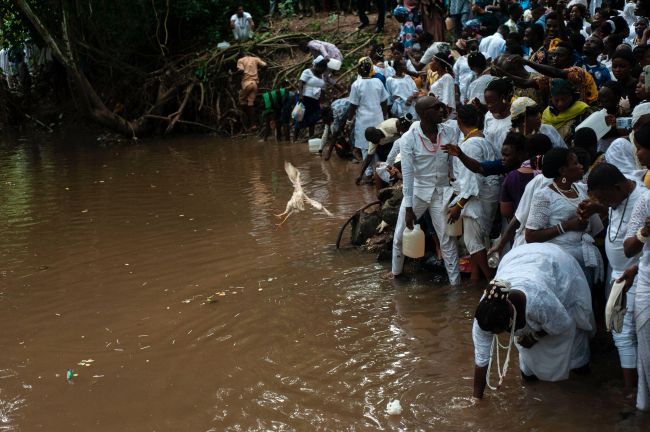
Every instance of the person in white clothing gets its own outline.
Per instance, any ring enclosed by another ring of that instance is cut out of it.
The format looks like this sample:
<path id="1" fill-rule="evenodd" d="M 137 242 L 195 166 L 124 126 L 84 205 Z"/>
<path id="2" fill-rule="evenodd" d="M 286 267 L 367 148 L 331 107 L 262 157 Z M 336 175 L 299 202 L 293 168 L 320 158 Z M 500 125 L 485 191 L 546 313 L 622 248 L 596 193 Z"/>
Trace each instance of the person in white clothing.
<path id="1" fill-rule="evenodd" d="M 512 130 L 521 133 L 526 136 L 537 133 L 541 133 L 549 137 L 554 148 L 566 148 L 567 146 L 557 130 L 551 125 L 541 123 L 541 112 L 536 102 L 528 97 L 519 97 L 514 99 L 510 107 Z"/>
<path id="2" fill-rule="evenodd" d="M 505 37 L 510 33 L 510 31 L 507 25 L 501 25 L 493 35 L 482 38 L 479 47 L 479 51 L 485 56 L 488 61 L 495 61 L 503 53 L 506 43 Z"/>
<path id="3" fill-rule="evenodd" d="M 640 253 L 628 258 L 624 252 L 624 241 L 632 212 L 636 203 L 647 190 L 643 185 L 625 177 L 615 166 L 607 163 L 600 163 L 590 173 L 587 181 L 589 194 L 594 197 L 596 201 L 586 201 L 580 205 L 579 214 L 584 219 L 597 212 L 608 213 L 609 217 L 609 225 L 606 232 L 605 241 L 605 249 L 611 269 L 610 285 L 621 278 L 627 279 L 626 271 L 630 272 L 630 268 L 638 266 Z M 632 283 L 626 294 L 626 311 L 623 322 L 623 327 L 620 332 L 612 331 L 612 335 L 619 354 L 626 392 L 630 392 L 637 387 L 637 356 L 636 329 L 634 321 L 634 297 L 636 284 Z"/>
<path id="4" fill-rule="evenodd" d="M 453 72 L 456 84 L 459 87 L 460 99 L 461 104 L 466 103 L 468 87 L 471 82 L 476 76 L 469 63 L 469 57 L 477 54 L 478 44 L 474 39 L 466 43 L 466 47 L 469 53 L 461 56 L 456 61 L 453 66 Z M 459 42 L 464 40 L 460 39 Z M 484 70 L 485 66 L 481 69 Z"/>
<path id="5" fill-rule="evenodd" d="M 519 367 L 524 380 L 558 381 L 567 379 L 571 370 L 587 368 L 590 360 L 589 337 L 596 329 L 589 286 L 575 259 L 561 248 L 552 244 L 544 243 L 524 245 L 508 253 L 499 265 L 495 278 L 485 292 L 476 310 L 472 331 L 474 345 L 475 365 L 473 396 L 477 398 L 483 397 L 486 386 L 496 390 L 505 375 L 511 347 L 515 344 L 519 353 Z M 498 360 L 499 341 L 497 336 L 505 332 L 509 333 L 504 365 L 497 365 L 499 376 L 498 382 L 490 383 L 490 365 Z"/>
<path id="6" fill-rule="evenodd" d="M 448 210 L 449 224 L 454 222 L 462 216 L 464 242 L 469 252 L 472 265 L 472 280 L 479 280 L 482 273 L 486 280 L 490 280 L 493 276 L 493 271 L 488 267 L 486 248 L 489 242 L 489 235 L 496 211 L 500 186 L 499 176 L 484 176 L 469 170 L 458 158 L 454 158 L 454 188 L 457 193 Z M 483 136 L 481 130 L 477 127 L 479 120 L 479 112 L 473 104 L 460 106 L 457 111 L 457 122 L 462 135 L 459 145 L 462 152 L 473 159 L 481 161 L 498 159 L 494 149 Z"/>
<path id="7" fill-rule="evenodd" d="M 418 89 L 412 77 L 406 74 L 406 66 L 403 59 L 399 59 L 394 62 L 395 75 L 386 79 L 386 87 L 390 97 L 391 105 L 391 113 L 397 117 L 400 117 L 408 113 L 416 119 L 415 102 L 419 93 Z"/>
<path id="8" fill-rule="evenodd" d="M 363 160 L 367 157 L 368 151 L 368 142 L 365 138 L 365 130 L 370 127 L 375 127 L 382 122 L 387 111 L 387 102 L 389 95 L 381 81 L 378 79 L 373 78 L 374 72 L 372 61 L 367 57 L 363 57 L 359 61 L 357 70 L 361 78 L 354 81 L 352 84 L 349 96 L 350 106 L 348 110 L 348 119 L 346 123 L 346 129 L 349 130 L 354 120 L 354 145 L 361 153 L 361 159 Z M 372 170 L 369 166 L 364 174 L 368 176 L 372 175 Z"/>
<path id="9" fill-rule="evenodd" d="M 473 73 L 473 75 L 466 92 L 464 103 L 476 102 L 477 99 L 481 105 L 485 105 L 485 98 L 484 94 L 488 84 L 496 78 L 488 73 L 489 70 L 486 70 L 487 62 L 483 54 L 476 52 L 468 55 L 468 63 Z"/>
<path id="10" fill-rule="evenodd" d="M 629 258 L 641 252 L 639 261 L 634 300 L 634 321 L 636 328 L 637 350 L 637 364 L 638 382 L 636 402 L 637 409 L 646 411 L 650 410 L 650 244 L 648 240 L 650 236 L 650 190 L 637 200 L 628 224 L 624 248 L 625 255 Z M 629 278 L 625 285 L 630 284 Z"/>
<path id="11" fill-rule="evenodd" d="M 235 40 L 239 42 L 244 42 L 252 38 L 254 26 L 254 22 L 250 13 L 244 11 L 244 7 L 241 5 L 239 5 L 235 14 L 232 15 L 230 19 L 230 24 Z"/>
<path id="12" fill-rule="evenodd" d="M 506 78 L 500 78 L 489 81 L 484 94 L 488 111 L 485 116 L 483 132 L 485 137 L 495 148 L 497 152 L 501 152 L 501 147 L 505 138 L 511 127 L 510 105 L 513 92 L 513 82 Z"/>
<path id="13" fill-rule="evenodd" d="M 438 79 L 431 84 L 430 89 L 430 93 L 437 98 L 449 108 L 450 112 L 455 110 L 456 106 L 455 83 L 454 79 L 452 75 L 453 71 L 453 60 L 450 54 L 445 52 L 441 52 L 433 56 L 430 65 L 430 69 L 435 73 L 437 73 Z"/>
<path id="14" fill-rule="evenodd" d="M 453 192 L 450 182 L 450 163 L 448 155 L 442 151 L 441 146 L 457 142 L 459 133 L 456 121 L 443 122 L 448 114 L 448 107 L 435 97 L 426 96 L 419 99 L 415 107 L 421 121 L 414 122 L 408 132 L 399 139 L 403 181 L 403 198 L 396 225 L 393 243 L 392 270 L 386 277 L 391 278 L 402 274 L 404 259 L 402 251 L 402 238 L 405 227 L 413 229 L 414 223 L 425 211 L 429 212 L 439 241 L 450 284 L 455 285 L 460 284 L 460 275 L 456 240 L 448 235 L 446 231 L 447 220 L 446 211 Z"/>

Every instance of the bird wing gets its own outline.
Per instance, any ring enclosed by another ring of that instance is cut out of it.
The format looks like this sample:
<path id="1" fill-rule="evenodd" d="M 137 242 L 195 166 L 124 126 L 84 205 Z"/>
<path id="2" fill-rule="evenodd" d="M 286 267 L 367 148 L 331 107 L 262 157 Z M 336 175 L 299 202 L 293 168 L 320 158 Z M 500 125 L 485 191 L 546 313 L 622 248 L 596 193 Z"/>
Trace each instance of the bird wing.
<path id="1" fill-rule="evenodd" d="M 335 216 L 319 202 L 310 198 L 305 195 L 305 201 L 311 205 L 311 206 L 317 210 L 320 210 L 327 214 L 329 217 Z"/>
<path id="2" fill-rule="evenodd" d="M 285 161 L 284 167 L 287 174 L 294 187 L 297 191 L 302 189 L 300 177 L 300 173 L 289 161 Z"/>

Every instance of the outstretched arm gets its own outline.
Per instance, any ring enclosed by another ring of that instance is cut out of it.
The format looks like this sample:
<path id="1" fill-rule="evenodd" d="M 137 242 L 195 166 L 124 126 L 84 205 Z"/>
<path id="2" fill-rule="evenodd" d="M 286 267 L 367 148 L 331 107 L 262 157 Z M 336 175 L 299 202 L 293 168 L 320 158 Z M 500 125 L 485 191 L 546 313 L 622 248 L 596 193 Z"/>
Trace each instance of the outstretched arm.
<path id="1" fill-rule="evenodd" d="M 479 174 L 484 175 L 482 166 L 481 166 L 480 162 L 468 156 L 461 150 L 459 146 L 451 144 L 441 146 L 442 150 L 449 154 L 449 155 L 458 157 L 465 167 L 471 171 Z"/>
<path id="2" fill-rule="evenodd" d="M 548 77 L 553 78 L 558 78 L 567 79 L 568 73 L 562 69 L 561 69 L 548 65 L 539 64 L 528 60 L 523 60 L 523 64 L 532 68 L 538 72 Z"/>

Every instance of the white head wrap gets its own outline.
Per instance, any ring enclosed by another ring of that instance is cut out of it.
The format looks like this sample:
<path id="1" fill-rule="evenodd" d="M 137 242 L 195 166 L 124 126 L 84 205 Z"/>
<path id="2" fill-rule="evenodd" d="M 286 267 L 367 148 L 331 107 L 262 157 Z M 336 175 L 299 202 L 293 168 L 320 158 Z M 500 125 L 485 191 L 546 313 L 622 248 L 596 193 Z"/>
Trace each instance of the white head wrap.
<path id="1" fill-rule="evenodd" d="M 642 103 L 638 105 L 633 109 L 632 114 L 632 127 L 636 126 L 635 125 L 638 121 L 643 115 L 650 114 L 650 102 L 645 102 L 647 103 Z"/>
<path id="2" fill-rule="evenodd" d="M 567 9 L 569 9 L 575 5 L 577 4 L 581 4 L 586 8 L 588 8 L 588 5 L 587 0 L 571 0 L 567 5 Z"/>
<path id="3" fill-rule="evenodd" d="M 537 106 L 536 102 L 530 98 L 526 97 L 517 97 L 512 103 L 510 108 L 511 118 L 515 118 L 525 113 L 527 108 Z"/>

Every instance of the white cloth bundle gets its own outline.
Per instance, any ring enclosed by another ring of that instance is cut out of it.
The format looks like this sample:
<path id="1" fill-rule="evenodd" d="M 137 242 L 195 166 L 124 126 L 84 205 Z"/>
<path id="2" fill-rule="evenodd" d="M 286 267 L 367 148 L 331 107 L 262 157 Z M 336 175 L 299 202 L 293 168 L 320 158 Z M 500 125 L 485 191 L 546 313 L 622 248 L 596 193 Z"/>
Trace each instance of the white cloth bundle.
<path id="1" fill-rule="evenodd" d="M 605 322 L 608 331 L 613 331 L 620 333 L 623 327 L 623 323 L 626 310 L 625 301 L 626 297 L 623 289 L 625 285 L 625 281 L 615 282 L 612 287 L 611 292 L 606 305 L 605 314 Z"/>

